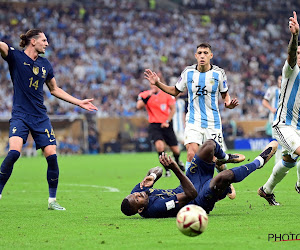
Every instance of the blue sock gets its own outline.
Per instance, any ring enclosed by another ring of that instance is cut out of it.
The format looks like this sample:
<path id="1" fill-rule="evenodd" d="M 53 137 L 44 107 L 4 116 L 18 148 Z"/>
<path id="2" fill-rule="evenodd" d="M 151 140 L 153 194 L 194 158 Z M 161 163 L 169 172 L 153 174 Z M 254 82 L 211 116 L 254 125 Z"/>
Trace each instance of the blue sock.
<path id="1" fill-rule="evenodd" d="M 214 155 L 217 159 L 223 159 L 225 158 L 226 154 L 222 149 L 220 145 L 214 140 L 213 141 L 215 142 L 216 146 L 215 150 Z"/>
<path id="2" fill-rule="evenodd" d="M 260 165 L 260 164 L 259 160 L 255 159 L 254 161 L 248 164 L 243 165 L 238 167 L 231 168 L 230 170 L 232 170 L 234 174 L 234 179 L 233 183 L 236 183 L 241 181 L 245 178 L 251 173 L 257 169 Z"/>
<path id="3" fill-rule="evenodd" d="M 7 155 L 5 159 L 3 161 L 1 165 L 0 172 L 0 194 L 1 194 L 6 183 L 10 177 L 12 172 L 14 163 L 17 161 L 20 155 L 20 152 L 15 150 L 10 150 Z"/>
<path id="4" fill-rule="evenodd" d="M 47 157 L 46 159 L 48 163 L 47 175 L 47 179 L 49 187 L 49 198 L 56 198 L 57 186 L 58 186 L 59 170 L 57 159 L 57 155 L 55 154 Z"/>

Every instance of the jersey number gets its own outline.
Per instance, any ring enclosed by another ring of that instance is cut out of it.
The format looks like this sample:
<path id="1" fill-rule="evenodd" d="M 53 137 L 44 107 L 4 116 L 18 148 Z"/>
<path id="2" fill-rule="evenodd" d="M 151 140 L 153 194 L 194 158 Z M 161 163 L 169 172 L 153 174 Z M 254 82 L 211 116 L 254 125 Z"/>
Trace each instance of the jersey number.
<path id="1" fill-rule="evenodd" d="M 204 95 L 207 95 L 208 90 L 207 92 L 206 87 L 207 86 L 200 87 L 202 86 L 197 85 L 199 86 L 196 86 L 198 89 L 196 93 L 196 95 L 200 96 Z"/>
<path id="2" fill-rule="evenodd" d="M 222 137 L 220 133 L 218 134 L 211 134 L 212 138 L 216 141 L 221 144 L 222 142 Z"/>
<path id="3" fill-rule="evenodd" d="M 29 79 L 30 81 L 29 87 L 34 87 L 36 91 L 38 88 L 38 86 L 39 80 L 35 80 L 37 81 L 33 82 L 33 77 L 32 77 Z"/>
<path id="4" fill-rule="evenodd" d="M 46 128 L 45 131 L 47 134 L 48 138 L 50 138 L 50 135 L 54 136 L 55 138 L 55 134 L 53 129 L 52 127 L 51 132 L 50 134 L 48 128 L 47 130 Z"/>

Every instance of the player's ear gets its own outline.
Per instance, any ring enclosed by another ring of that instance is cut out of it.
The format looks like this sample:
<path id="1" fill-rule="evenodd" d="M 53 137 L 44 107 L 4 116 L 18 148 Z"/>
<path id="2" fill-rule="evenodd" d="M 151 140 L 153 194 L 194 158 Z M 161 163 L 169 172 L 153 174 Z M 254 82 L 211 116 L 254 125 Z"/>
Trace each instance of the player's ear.
<path id="1" fill-rule="evenodd" d="M 144 207 L 142 207 L 138 209 L 138 213 L 141 213 L 144 209 Z"/>
<path id="2" fill-rule="evenodd" d="M 213 53 L 211 53 L 211 58 L 210 56 L 211 60 L 213 57 Z"/>

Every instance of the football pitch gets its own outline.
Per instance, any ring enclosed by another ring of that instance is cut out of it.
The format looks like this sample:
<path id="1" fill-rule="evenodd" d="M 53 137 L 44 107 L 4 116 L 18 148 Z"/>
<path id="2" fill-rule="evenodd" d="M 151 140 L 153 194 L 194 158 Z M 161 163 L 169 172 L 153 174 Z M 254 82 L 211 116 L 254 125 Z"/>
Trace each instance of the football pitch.
<path id="1" fill-rule="evenodd" d="M 276 187 L 276 199 L 283 205 L 274 207 L 269 206 L 266 201 L 257 195 L 257 190 L 267 179 L 271 172 L 274 160 L 272 159 L 261 169 L 254 172 L 243 181 L 235 184 L 237 195 L 235 200 L 225 199 L 217 203 L 214 209 L 209 216 L 208 228 L 202 235 L 191 238 L 180 233 L 176 227 L 175 218 L 159 219 L 142 219 L 137 215 L 128 218 L 120 212 L 120 204 L 123 198 L 129 194 L 134 185 L 141 181 L 149 169 L 159 164 L 156 153 L 141 153 L 137 154 L 111 154 L 72 156 L 59 156 L 60 180 L 57 197 L 59 203 L 67 209 L 66 211 L 47 211 L 48 190 L 46 178 L 46 161 L 43 157 L 29 158 L 21 157 L 15 165 L 13 173 L 3 192 L 3 196 L 0 202 L 0 225 L 1 229 L 0 238 L 0 249 L 177 249 L 300 249 L 300 241 L 279 241 L 282 236 L 284 240 L 296 238 L 300 239 L 299 215 L 300 195 L 293 189 L 298 175 L 294 167 L 283 181 Z M 155 188 L 176 188 L 180 183 L 174 175 L 168 178 L 163 177 L 156 183 Z M 252 161 L 259 152 L 241 151 L 248 158 Z M 186 160 L 186 154 L 182 153 L 181 160 Z M 230 163 L 229 168 L 235 166 Z"/>

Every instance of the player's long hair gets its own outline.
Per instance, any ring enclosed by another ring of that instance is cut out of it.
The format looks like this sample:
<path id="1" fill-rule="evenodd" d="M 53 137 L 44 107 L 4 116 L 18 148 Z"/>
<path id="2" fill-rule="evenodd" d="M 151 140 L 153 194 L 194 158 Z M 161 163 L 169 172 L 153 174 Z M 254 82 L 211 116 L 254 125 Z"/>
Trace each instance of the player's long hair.
<path id="1" fill-rule="evenodd" d="M 31 39 L 36 37 L 39 36 L 40 33 L 44 33 L 41 30 L 37 29 L 32 29 L 28 30 L 25 34 L 21 34 L 20 37 L 21 40 L 19 44 L 21 48 L 27 47 L 25 46 L 29 45 Z"/>
<path id="2" fill-rule="evenodd" d="M 125 199 L 123 200 L 121 206 L 121 210 L 125 215 L 130 216 L 131 216 L 137 213 L 133 208 L 130 203 L 128 199 L 127 198 L 123 198 Z"/>

